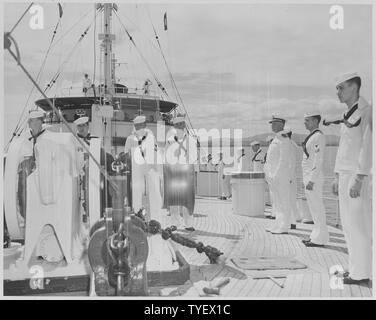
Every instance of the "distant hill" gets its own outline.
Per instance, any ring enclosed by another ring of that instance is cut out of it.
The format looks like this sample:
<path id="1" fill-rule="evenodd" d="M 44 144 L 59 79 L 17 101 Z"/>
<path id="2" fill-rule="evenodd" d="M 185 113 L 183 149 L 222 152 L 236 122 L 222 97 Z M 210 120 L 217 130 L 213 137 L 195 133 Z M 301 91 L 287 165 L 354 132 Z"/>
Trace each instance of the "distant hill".
<path id="1" fill-rule="evenodd" d="M 261 145 L 262 146 L 266 146 L 266 138 L 272 134 L 270 133 L 262 133 L 264 134 L 260 134 L 249 137 L 243 138 L 242 141 L 243 146 L 249 146 L 252 141 L 256 140 L 260 141 Z M 326 135 L 326 145 L 329 146 L 338 146 L 339 144 L 339 136 L 333 135 Z M 303 134 L 297 134 L 293 133 L 292 138 L 298 145 L 301 145 L 307 135 Z M 208 147 L 216 146 L 220 146 L 221 142 L 217 139 L 211 140 L 213 139 L 209 139 L 208 143 Z M 231 138 L 222 141 L 222 145 L 230 146 L 234 146 L 234 140 L 235 139 Z"/>
<path id="2" fill-rule="evenodd" d="M 254 140 L 259 140 L 262 145 L 266 145 L 266 138 L 271 134 L 269 133 L 265 133 L 243 139 L 243 142 L 249 143 Z M 327 135 L 325 136 L 326 140 L 326 145 L 329 146 L 338 146 L 340 137 L 335 135 Z M 292 135 L 292 139 L 299 145 L 303 144 L 302 143 L 305 139 L 307 135 L 303 134 L 297 134 L 293 133 Z"/>

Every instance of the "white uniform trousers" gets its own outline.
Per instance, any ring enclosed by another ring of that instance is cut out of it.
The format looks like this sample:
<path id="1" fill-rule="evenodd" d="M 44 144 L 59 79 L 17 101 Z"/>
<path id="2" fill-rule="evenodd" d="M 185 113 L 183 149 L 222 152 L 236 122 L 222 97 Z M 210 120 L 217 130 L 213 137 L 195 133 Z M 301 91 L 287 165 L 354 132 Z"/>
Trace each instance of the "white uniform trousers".
<path id="1" fill-rule="evenodd" d="M 267 181 L 268 189 L 270 197 L 271 207 L 271 212 L 270 216 L 275 217 L 276 217 L 276 210 L 273 194 L 273 184 L 269 181 Z M 265 215 L 268 216 L 270 215 Z"/>
<path id="2" fill-rule="evenodd" d="M 181 227 L 181 215 L 182 215 L 185 229 L 186 228 L 191 227 L 193 227 L 193 215 L 190 215 L 188 209 L 183 206 L 170 206 L 171 224 L 177 227 Z"/>
<path id="3" fill-rule="evenodd" d="M 273 205 L 275 209 L 276 218 L 270 231 L 278 233 L 284 232 L 288 232 L 290 228 L 291 222 L 289 203 L 289 192 L 285 192 L 289 190 L 289 180 L 286 178 L 279 178 L 278 180 L 271 183 L 272 185 L 273 201 Z"/>
<path id="4" fill-rule="evenodd" d="M 360 197 L 355 198 L 351 198 L 349 192 L 355 178 L 355 172 L 339 172 L 339 204 L 341 220 L 349 254 L 349 276 L 356 280 L 371 278 L 372 272 L 372 210 L 369 177 L 365 177 L 363 181 Z"/>
<path id="5" fill-rule="evenodd" d="M 219 191 L 220 196 L 225 197 L 229 197 L 230 195 L 229 186 L 229 182 L 230 176 L 226 175 L 224 176 L 219 174 L 218 177 L 220 190 Z"/>
<path id="6" fill-rule="evenodd" d="M 326 245 L 329 241 L 329 234 L 327 225 L 326 220 L 326 214 L 324 205 L 323 200 L 323 178 L 319 178 L 317 182 L 314 183 L 313 190 L 309 190 L 305 189 L 305 193 L 308 207 L 314 223 L 312 232 L 310 236 L 310 239 L 313 243 L 321 245 Z M 307 180 L 305 186 L 308 182 Z"/>
<path id="7" fill-rule="evenodd" d="M 137 213 L 141 208 L 145 207 L 146 203 L 146 198 L 145 198 L 148 193 L 148 165 L 134 165 L 132 172 L 132 204 L 133 210 Z"/>
<path id="8" fill-rule="evenodd" d="M 290 182 L 289 195 L 289 204 L 290 210 L 291 224 L 296 224 L 297 220 L 300 220 L 299 212 L 297 206 L 297 186 L 296 179 L 293 179 L 291 183 Z"/>

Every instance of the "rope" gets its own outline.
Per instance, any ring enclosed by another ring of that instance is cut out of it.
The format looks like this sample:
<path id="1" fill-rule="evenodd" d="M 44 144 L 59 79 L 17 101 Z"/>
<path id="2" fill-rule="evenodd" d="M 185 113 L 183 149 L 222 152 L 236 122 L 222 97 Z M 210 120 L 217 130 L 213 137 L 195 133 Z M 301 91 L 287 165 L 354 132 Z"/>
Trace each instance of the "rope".
<path id="1" fill-rule="evenodd" d="M 25 11 L 13 27 L 9 33 L 9 35 L 13 32 L 18 25 L 29 10 L 34 4 L 33 2 L 32 2 Z"/>
<path id="2" fill-rule="evenodd" d="M 59 67 L 55 75 L 46 87 L 44 91 L 44 93 L 51 89 L 56 82 L 63 70 L 63 69 L 67 63 L 68 63 L 76 49 L 83 39 L 87 34 L 92 24 L 95 19 L 94 19 L 81 35 L 77 42 L 74 46 L 66 59 Z"/>
<path id="3" fill-rule="evenodd" d="M 138 48 L 133 38 L 128 31 L 120 19 L 117 13 L 115 11 L 115 14 L 119 21 L 125 32 L 129 38 L 129 39 L 135 47 L 136 48 L 138 53 L 145 64 L 149 70 L 149 71 L 152 75 L 154 79 L 158 85 L 158 87 L 161 91 L 161 92 L 165 94 L 168 99 L 169 97 L 169 96 L 166 90 L 163 86 L 147 61 L 141 52 Z"/>
<path id="4" fill-rule="evenodd" d="M 31 89 L 24 107 L 21 113 L 21 115 L 13 132 L 12 136 L 7 145 L 5 150 L 8 150 L 10 144 L 15 136 L 20 136 L 21 132 L 22 133 L 23 129 L 17 134 L 21 127 L 23 128 L 27 120 L 27 116 L 22 122 L 22 126 L 20 126 L 22 117 L 25 115 L 25 112 L 30 99 L 33 93 L 35 87 L 33 86 Z M 59 14 L 59 18 L 52 35 L 49 46 L 47 50 L 44 58 L 36 78 L 36 81 L 39 81 L 40 78 L 46 63 L 51 47 L 56 35 L 58 27 L 59 27 L 61 21 L 61 17 Z"/>
<path id="5" fill-rule="evenodd" d="M 65 125 L 68 130 L 76 139 L 92 159 L 97 166 L 99 170 L 104 177 L 106 181 L 108 181 L 115 191 L 119 191 L 117 187 L 108 177 L 107 172 L 103 169 L 99 163 L 92 154 L 84 142 L 79 139 L 77 135 L 69 125 L 63 116 L 59 114 L 58 110 L 51 101 L 45 94 L 33 78 L 20 61 L 20 56 L 14 53 L 10 47 L 6 47 L 6 48 L 12 56 L 15 59 L 22 70 L 37 89 L 47 101 L 50 107 L 59 117 L 61 122 Z M 15 40 L 11 38 L 15 46 L 17 47 Z"/>
<path id="6" fill-rule="evenodd" d="M 163 58 L 165 65 L 170 77 L 170 80 L 179 100 L 180 101 L 188 120 L 189 125 L 191 130 L 193 131 L 193 126 L 190 118 L 186 108 L 179 91 L 176 84 L 172 73 L 167 62 L 167 60 L 164 54 L 161 44 L 159 40 L 159 37 L 157 33 L 151 18 L 150 13 L 148 10 L 149 16 L 149 18 L 152 25 L 153 31 L 154 29 L 155 38 L 158 44 L 160 52 Z M 188 129 L 188 133 L 191 135 L 189 131 Z"/>

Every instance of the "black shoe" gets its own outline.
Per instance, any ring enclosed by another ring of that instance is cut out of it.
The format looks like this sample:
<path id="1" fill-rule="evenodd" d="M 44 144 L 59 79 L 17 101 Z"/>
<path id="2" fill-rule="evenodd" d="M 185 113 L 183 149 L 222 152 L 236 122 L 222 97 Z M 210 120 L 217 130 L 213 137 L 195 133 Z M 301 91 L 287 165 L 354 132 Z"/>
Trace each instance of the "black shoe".
<path id="1" fill-rule="evenodd" d="M 307 224 L 314 224 L 314 221 L 305 221 L 302 223 Z"/>
<path id="2" fill-rule="evenodd" d="M 270 215 L 270 219 L 275 220 L 276 218 L 277 217 L 271 216 Z"/>
<path id="3" fill-rule="evenodd" d="M 291 224 L 290 229 L 296 229 L 296 224 Z"/>
<path id="4" fill-rule="evenodd" d="M 311 240 L 310 240 L 306 242 L 302 242 L 304 243 L 306 247 L 324 247 L 324 245 L 322 245 L 311 242 Z"/>
<path id="5" fill-rule="evenodd" d="M 185 230 L 189 231 L 193 231 L 191 232 L 195 231 L 195 228 L 191 227 L 186 227 Z"/>
<path id="6" fill-rule="evenodd" d="M 303 239 L 302 242 L 304 244 L 310 242 L 310 239 Z"/>
<path id="7" fill-rule="evenodd" d="M 345 284 L 351 285 L 352 284 L 358 285 L 360 284 L 364 284 L 369 282 L 369 279 L 362 279 L 358 280 L 352 279 L 352 278 L 348 276 L 349 277 L 344 277 L 343 282 Z"/>

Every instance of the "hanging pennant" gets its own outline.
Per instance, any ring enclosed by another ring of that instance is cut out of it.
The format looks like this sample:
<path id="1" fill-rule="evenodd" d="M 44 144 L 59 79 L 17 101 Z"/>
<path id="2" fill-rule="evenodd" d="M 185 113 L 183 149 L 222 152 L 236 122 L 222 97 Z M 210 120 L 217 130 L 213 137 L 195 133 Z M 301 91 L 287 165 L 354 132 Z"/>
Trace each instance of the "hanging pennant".
<path id="1" fill-rule="evenodd" d="M 59 17 L 61 18 L 63 15 L 63 11 L 62 7 L 60 3 L 58 3 L 59 11 Z"/>
<path id="2" fill-rule="evenodd" d="M 166 32 L 168 28 L 167 25 L 167 12 L 165 12 L 164 15 L 164 29 Z"/>

